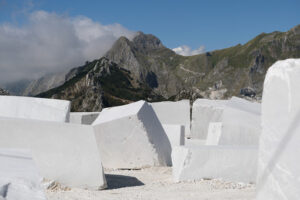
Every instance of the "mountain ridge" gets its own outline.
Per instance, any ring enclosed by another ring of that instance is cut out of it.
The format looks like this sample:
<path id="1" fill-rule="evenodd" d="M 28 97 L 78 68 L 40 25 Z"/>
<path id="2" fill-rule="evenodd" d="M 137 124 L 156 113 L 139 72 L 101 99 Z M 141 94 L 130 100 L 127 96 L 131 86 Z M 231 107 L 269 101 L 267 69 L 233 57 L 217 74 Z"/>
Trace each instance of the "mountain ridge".
<path id="1" fill-rule="evenodd" d="M 103 58 L 98 59 L 98 62 L 103 59 L 112 65 L 117 67 L 117 72 L 128 73 L 121 77 L 128 80 L 131 85 L 130 88 L 136 90 L 140 89 L 141 93 L 147 91 L 153 99 L 176 100 L 187 98 L 193 100 L 197 98 L 224 99 L 234 96 L 250 98 L 260 99 L 262 94 L 262 87 L 265 74 L 267 70 L 275 61 L 295 57 L 293 58 L 300 58 L 300 24 L 285 32 L 276 31 L 271 33 L 262 33 L 246 43 L 226 48 L 192 56 L 182 56 L 167 48 L 163 44 L 158 38 L 153 35 L 140 32 L 131 40 L 121 36 Z M 108 99 L 113 100 L 102 96 L 89 95 L 103 100 L 100 106 L 86 109 L 77 102 L 75 110 L 85 110 L 98 111 L 107 106 L 130 102 L 134 99 L 124 93 L 117 97 L 114 92 L 113 98 L 118 99 L 118 103 L 109 103 L 103 104 Z M 89 73 L 89 67 L 92 62 L 88 62 L 84 65 L 73 69 L 66 75 L 65 83 L 61 85 L 71 91 L 75 91 L 72 85 L 65 86 L 69 80 L 79 79 L 77 73 L 86 68 L 92 79 L 95 74 Z M 59 93 L 63 91 L 54 88 L 39 96 L 51 98 L 64 98 L 72 100 L 75 93 L 77 96 L 78 90 L 73 94 L 63 95 L 57 95 L 54 91 Z M 95 86 L 95 91 L 100 94 L 104 91 L 101 85 L 106 85 L 102 80 L 100 85 Z M 147 100 L 148 96 L 135 93 L 132 96 Z M 106 76 L 105 81 L 110 82 L 112 78 L 118 85 L 118 80 L 110 76 Z M 111 87 L 111 91 L 106 90 L 107 95 L 115 91 Z M 125 84 L 124 87 L 130 87 Z M 60 85 L 58 88 L 62 89 Z"/>
<path id="2" fill-rule="evenodd" d="M 181 56 L 176 54 L 171 50 L 163 47 L 149 50 L 141 55 L 132 48 L 129 50 L 134 53 L 129 56 L 121 52 L 125 49 L 120 45 L 115 49 L 113 48 L 105 55 L 110 59 L 126 69 L 133 70 L 133 66 L 138 69 L 139 74 L 135 77 L 147 82 L 144 78 L 154 73 L 157 80 L 157 87 L 152 87 L 157 93 L 162 95 L 166 98 L 176 95 L 183 91 L 187 91 L 187 93 L 194 93 L 207 98 L 214 98 L 216 93 L 218 98 L 225 98 L 234 95 L 241 95 L 241 90 L 247 88 L 251 88 L 259 98 L 262 93 L 262 82 L 267 68 L 277 60 L 293 57 L 300 57 L 299 50 L 299 31 L 300 27 L 299 25 L 286 32 L 281 32 L 263 33 L 257 36 L 243 45 L 239 44 L 235 46 L 192 56 Z M 131 47 L 135 45 L 133 40 L 126 48 Z M 296 41 L 292 44 L 290 40 Z M 116 44 L 120 41 L 116 41 Z"/>
<path id="3" fill-rule="evenodd" d="M 37 95 L 37 97 L 63 99 L 72 101 L 72 111 L 80 111 L 84 112 L 99 111 L 105 107 L 116 106 L 125 104 L 142 99 L 149 101 L 153 101 L 166 100 L 159 95 L 154 94 L 151 89 L 141 83 L 135 81 L 131 76 L 130 71 L 121 68 L 116 64 L 104 57 L 99 59 L 88 63 L 82 67 L 76 68 L 74 76 L 73 76 L 62 85 Z"/>

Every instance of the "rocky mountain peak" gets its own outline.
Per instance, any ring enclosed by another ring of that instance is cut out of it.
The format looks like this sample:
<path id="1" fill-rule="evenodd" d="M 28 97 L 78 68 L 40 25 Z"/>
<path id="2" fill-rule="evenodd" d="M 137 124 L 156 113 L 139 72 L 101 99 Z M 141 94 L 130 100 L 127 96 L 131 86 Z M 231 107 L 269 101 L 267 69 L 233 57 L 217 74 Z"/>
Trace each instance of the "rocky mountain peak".
<path id="1" fill-rule="evenodd" d="M 112 49 L 122 47 L 130 46 L 130 42 L 131 43 L 129 39 L 123 36 L 121 36 L 114 44 L 112 47 Z"/>
<path id="2" fill-rule="evenodd" d="M 152 35 L 138 32 L 134 38 L 130 40 L 125 37 L 120 37 L 103 58 L 87 63 L 83 66 L 74 69 L 66 76 L 65 83 L 60 86 L 47 91 L 38 96 L 42 97 L 72 100 L 72 110 L 77 111 L 98 111 L 105 107 L 124 104 L 142 99 L 152 101 L 160 99 L 177 100 L 184 98 L 188 98 L 192 100 L 199 97 L 215 99 L 225 99 L 233 96 L 241 96 L 247 98 L 260 99 L 262 92 L 264 77 L 266 72 L 271 65 L 278 60 L 300 57 L 300 26 L 297 26 L 286 32 L 282 32 L 262 33 L 245 44 L 241 44 L 228 48 L 188 57 L 178 55 L 170 49 L 164 47 L 160 40 Z"/>
<path id="3" fill-rule="evenodd" d="M 145 34 L 142 32 L 138 32 L 136 36 L 134 37 L 132 41 L 133 41 L 135 47 L 139 50 L 150 50 L 154 49 L 163 48 L 164 47 L 162 43 L 158 38 L 151 34 Z"/>
<path id="4" fill-rule="evenodd" d="M 289 31 L 292 32 L 296 35 L 300 35 L 300 25 L 298 25 L 294 27 Z"/>
<path id="5" fill-rule="evenodd" d="M 107 58 L 103 57 L 101 58 L 87 63 L 83 66 L 76 68 L 74 76 L 68 80 L 62 85 L 37 95 L 39 97 L 60 99 L 64 99 L 72 101 L 72 111 L 80 111 L 85 112 L 96 111 L 100 111 L 105 107 L 127 104 L 128 103 L 142 99 L 149 101 L 154 100 L 164 100 L 162 96 L 155 94 L 148 86 L 133 79 L 130 71 L 122 68 Z"/>
<path id="6" fill-rule="evenodd" d="M 128 49 L 130 45 L 131 41 L 127 38 L 123 36 L 121 36 L 114 44 L 110 50 L 107 52 L 110 52 L 115 51 L 121 48 L 122 49 Z"/>
<path id="7" fill-rule="evenodd" d="M 124 37 L 120 37 L 115 43 L 111 49 L 105 56 L 106 57 L 123 68 L 130 71 L 135 79 L 141 82 L 146 82 L 150 88 L 158 88 L 157 75 L 153 72 L 161 67 L 156 63 L 151 63 L 153 59 L 149 60 L 146 58 L 155 58 L 163 52 L 171 56 L 174 52 L 164 47 L 162 43 L 158 38 L 153 35 L 149 34 L 145 34 L 142 32 L 138 32 L 134 38 L 131 41 Z"/>
<path id="8" fill-rule="evenodd" d="M 116 54 L 120 54 L 128 56 L 129 53 L 135 51 L 141 53 L 147 53 L 152 50 L 163 48 L 165 48 L 162 43 L 158 38 L 151 34 L 145 34 L 142 32 L 138 32 L 136 36 L 131 41 L 125 37 L 123 36 L 118 39 L 114 44 L 111 49 L 107 52 L 106 56 L 110 59 L 116 55 Z M 111 59 L 114 60 L 116 59 Z"/>

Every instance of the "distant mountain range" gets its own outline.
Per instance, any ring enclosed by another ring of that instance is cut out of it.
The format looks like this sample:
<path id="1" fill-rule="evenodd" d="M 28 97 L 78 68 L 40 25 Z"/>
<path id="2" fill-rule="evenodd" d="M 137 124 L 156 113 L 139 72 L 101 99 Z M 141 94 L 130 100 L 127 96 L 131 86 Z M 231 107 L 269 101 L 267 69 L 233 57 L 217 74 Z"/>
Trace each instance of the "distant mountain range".
<path id="1" fill-rule="evenodd" d="M 300 24 L 286 32 L 263 33 L 243 45 L 239 44 L 232 47 L 193 56 L 182 56 L 165 47 L 157 37 L 140 32 L 131 41 L 124 37 L 119 38 L 103 58 L 98 59 L 83 66 L 72 69 L 70 72 L 43 78 L 31 83 L 21 94 L 36 95 L 42 97 L 65 99 L 72 100 L 74 105 L 72 109 L 78 111 L 93 111 L 100 110 L 104 107 L 123 104 L 140 99 L 145 99 L 149 101 L 164 100 L 176 100 L 184 98 L 194 99 L 199 98 L 224 99 L 234 95 L 259 99 L 262 94 L 263 82 L 267 69 L 278 60 L 300 57 Z"/>

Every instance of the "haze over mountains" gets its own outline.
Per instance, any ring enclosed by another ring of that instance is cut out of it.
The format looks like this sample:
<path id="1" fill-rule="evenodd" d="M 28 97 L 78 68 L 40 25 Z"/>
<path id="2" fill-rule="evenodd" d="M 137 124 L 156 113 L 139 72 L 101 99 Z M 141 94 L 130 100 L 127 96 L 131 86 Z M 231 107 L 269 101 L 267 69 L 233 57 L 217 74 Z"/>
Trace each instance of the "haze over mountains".
<path id="1" fill-rule="evenodd" d="M 16 23 L 6 20 L 0 19 L 0 67 L 1 71 L 0 76 L 0 85 L 21 80 L 22 84 L 17 85 L 24 87 L 24 80 L 30 80 L 37 79 L 45 75 L 52 73 L 60 73 L 65 70 L 69 70 L 84 63 L 85 61 L 95 59 L 103 56 L 120 36 L 125 36 L 131 39 L 137 33 L 129 30 L 121 25 L 116 23 L 108 24 L 103 24 L 88 17 L 79 15 L 72 17 L 68 15 L 44 10 L 34 10 L 22 16 L 22 23 Z"/>
<path id="2" fill-rule="evenodd" d="M 20 94 L 63 99 L 68 99 L 77 102 L 72 109 L 78 111 L 93 111 L 100 110 L 104 107 L 123 104 L 140 99 L 151 101 L 160 100 L 172 100 L 186 98 L 194 99 L 200 97 L 215 99 L 221 99 L 233 96 L 247 96 L 260 98 L 262 94 L 262 87 L 265 74 L 267 70 L 275 61 L 288 58 L 300 58 L 300 24 L 286 32 L 262 33 L 245 44 L 192 56 L 182 56 L 165 47 L 157 37 L 140 32 L 131 40 L 121 36 L 104 57 L 88 63 L 80 67 L 75 68 L 68 72 L 45 76 L 40 79 L 30 83 L 28 87 L 7 87 L 11 92 Z"/>

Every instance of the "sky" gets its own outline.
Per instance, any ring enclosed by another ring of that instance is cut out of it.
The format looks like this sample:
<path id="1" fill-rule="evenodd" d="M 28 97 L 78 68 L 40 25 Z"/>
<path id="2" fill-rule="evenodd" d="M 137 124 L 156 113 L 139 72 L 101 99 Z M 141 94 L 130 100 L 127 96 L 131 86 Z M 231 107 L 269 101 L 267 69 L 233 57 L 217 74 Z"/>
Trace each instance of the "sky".
<path id="1" fill-rule="evenodd" d="M 132 39 L 137 31 L 153 34 L 159 38 L 165 46 L 172 49 L 179 54 L 186 55 L 192 55 L 245 43 L 262 32 L 285 31 L 300 23 L 300 0 L 294 0 L 183 0 L 104 0 L 71 0 L 0 0 L 0 83 L 25 78 L 36 78 L 46 73 L 56 72 L 65 68 L 77 66 L 88 60 L 96 59 L 105 53 L 111 46 L 115 40 L 122 35 Z"/>

